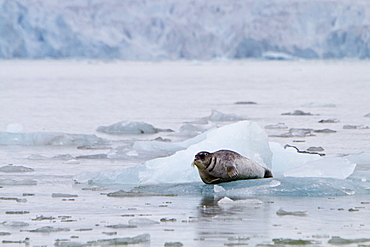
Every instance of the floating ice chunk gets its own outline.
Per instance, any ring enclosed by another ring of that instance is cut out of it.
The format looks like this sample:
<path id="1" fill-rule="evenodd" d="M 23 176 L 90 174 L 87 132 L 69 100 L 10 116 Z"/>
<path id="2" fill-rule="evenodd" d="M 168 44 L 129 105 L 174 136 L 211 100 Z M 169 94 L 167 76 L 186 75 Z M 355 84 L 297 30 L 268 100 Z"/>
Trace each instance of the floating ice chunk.
<path id="1" fill-rule="evenodd" d="M 37 183 L 37 181 L 36 180 L 28 179 L 21 180 L 5 179 L 0 179 L 0 185 L 36 185 Z"/>
<path id="2" fill-rule="evenodd" d="M 114 225 L 108 225 L 104 227 L 116 229 L 130 228 L 134 228 L 138 227 L 136 225 L 128 224 L 118 224 Z"/>
<path id="3" fill-rule="evenodd" d="M 125 245 L 136 244 L 145 243 L 150 241 L 150 235 L 148 234 L 143 234 L 133 237 L 118 238 L 110 239 L 105 239 L 94 241 L 89 241 L 87 242 L 87 246 L 114 246 Z"/>
<path id="4" fill-rule="evenodd" d="M 233 200 L 228 197 L 224 197 L 218 201 L 218 205 L 222 205 L 227 206 L 227 205 L 234 206 L 239 206 L 256 205 L 264 203 L 260 200 L 256 199 L 249 199 L 237 200 Z"/>
<path id="5" fill-rule="evenodd" d="M 312 114 L 308 112 L 308 113 L 301 110 L 295 110 L 294 112 L 284 113 L 280 114 L 283 115 L 287 115 L 302 116 L 310 116 L 314 115 Z"/>
<path id="6" fill-rule="evenodd" d="M 285 172 L 284 173 L 284 177 L 328 177 L 333 178 L 344 179 L 351 175 L 354 171 L 356 164 L 352 162 L 345 158 L 339 157 L 325 157 L 315 161 L 309 162 L 303 165 Z"/>
<path id="7" fill-rule="evenodd" d="M 0 145 L 56 145 L 60 146 L 69 145 L 90 145 L 99 144 L 103 145 L 109 142 L 95 135 L 79 134 L 70 134 L 54 132 L 44 132 L 22 133 L 18 133 L 0 132 Z"/>
<path id="8" fill-rule="evenodd" d="M 52 193 L 52 197 L 62 197 L 64 198 L 69 197 L 67 198 L 72 197 L 78 197 L 78 195 L 73 194 L 59 193 Z"/>
<path id="9" fill-rule="evenodd" d="M 369 113 L 365 115 L 363 116 L 366 117 L 370 118 L 370 113 Z"/>
<path id="10" fill-rule="evenodd" d="M 5 226 L 16 227 L 20 227 L 29 226 L 29 223 L 20 221 L 7 221 L 0 223 L 3 224 Z"/>
<path id="11" fill-rule="evenodd" d="M 345 239 L 338 236 L 333 236 L 328 242 L 329 244 L 338 245 L 346 245 L 359 243 L 370 242 L 370 238 L 366 238 L 350 239 Z"/>
<path id="12" fill-rule="evenodd" d="M 70 228 L 55 228 L 51 226 L 46 226 L 32 230 L 22 230 L 20 231 L 35 232 L 41 232 L 46 233 L 53 232 L 70 231 Z"/>
<path id="13" fill-rule="evenodd" d="M 284 123 L 278 123 L 275 125 L 267 125 L 263 128 L 268 129 L 286 129 L 289 127 Z"/>
<path id="14" fill-rule="evenodd" d="M 347 156 L 346 158 L 352 162 L 357 164 L 358 165 L 370 165 L 370 153 L 358 153 L 360 154 L 355 154 Z"/>
<path id="15" fill-rule="evenodd" d="M 128 223 L 131 225 L 138 225 L 136 226 L 145 225 L 159 224 L 159 222 L 149 219 L 145 218 L 139 218 L 135 219 L 130 219 Z"/>
<path id="16" fill-rule="evenodd" d="M 217 185 L 214 185 L 214 192 L 217 193 L 223 192 L 226 190 L 222 187 Z"/>
<path id="17" fill-rule="evenodd" d="M 302 165 L 308 162 L 320 159 L 320 155 L 304 154 L 299 153 L 294 149 L 284 149 L 279 143 L 271 142 L 269 144 L 271 150 L 273 154 L 272 161 L 272 173 L 276 176 L 283 175 L 284 172 L 292 169 Z"/>
<path id="18" fill-rule="evenodd" d="M 167 247 L 180 247 L 184 246 L 183 243 L 179 242 L 165 242 L 164 246 Z"/>
<path id="19" fill-rule="evenodd" d="M 27 199 L 23 198 L 8 197 L 0 197 L 0 200 L 13 200 L 17 202 L 27 202 Z"/>
<path id="20" fill-rule="evenodd" d="M 62 163 L 64 164 L 80 164 L 80 162 L 79 161 L 75 159 L 70 159 L 72 160 L 68 160 L 64 162 Z"/>
<path id="21" fill-rule="evenodd" d="M 272 154 L 270 150 L 267 135 L 256 123 L 247 121 L 241 121 L 202 133 L 202 134 L 176 145 L 170 148 L 178 149 L 182 149 L 171 156 L 163 158 L 159 158 L 147 161 L 142 166 L 128 168 L 120 171 L 105 171 L 97 173 L 87 173 L 76 175 L 75 180 L 82 183 L 84 182 L 106 184 L 146 184 L 196 182 L 201 181 L 197 169 L 191 166 L 195 154 L 201 151 L 208 151 L 213 152 L 222 149 L 227 149 L 235 151 L 267 167 L 271 167 Z"/>
<path id="22" fill-rule="evenodd" d="M 17 133 L 22 131 L 23 129 L 23 125 L 18 123 L 12 123 L 8 125 L 6 131 L 8 132 Z"/>
<path id="23" fill-rule="evenodd" d="M 266 133 L 255 123 L 247 121 L 241 121 L 212 130 L 208 132 L 204 133 L 206 138 L 204 140 L 190 146 L 186 150 L 182 150 L 169 157 L 156 159 L 145 162 L 145 170 L 140 172 L 139 176 L 141 183 L 149 184 L 154 183 L 175 183 L 200 181 L 197 169 L 195 169 L 190 165 L 194 158 L 194 155 L 200 151 L 208 151 L 213 152 L 222 149 L 227 149 L 235 151 L 265 166 L 270 167 L 271 163 L 272 154 L 269 147 Z"/>
<path id="24" fill-rule="evenodd" d="M 88 246 L 84 243 L 76 242 L 72 241 L 70 242 L 56 241 L 54 244 L 54 246 L 63 247 L 83 247 Z"/>
<path id="25" fill-rule="evenodd" d="M 245 118 L 241 116 L 239 116 L 235 114 L 225 114 L 216 110 L 212 110 L 212 112 L 210 116 L 208 117 L 203 118 L 203 119 L 213 121 L 238 121 L 245 120 Z"/>
<path id="26" fill-rule="evenodd" d="M 304 216 L 308 215 L 308 212 L 306 211 L 291 211 L 291 212 L 283 210 L 281 207 L 276 213 L 278 215 L 283 216 L 287 215 L 300 216 Z"/>
<path id="27" fill-rule="evenodd" d="M 331 107 L 336 107 L 336 105 L 331 103 L 319 103 L 312 102 L 302 105 L 305 107 L 328 107 L 333 108 Z"/>
<path id="28" fill-rule="evenodd" d="M 34 169 L 22 166 L 14 166 L 11 164 L 1 167 L 0 168 L 0 172 L 10 173 L 25 172 L 33 172 L 34 170 Z"/>
<path id="29" fill-rule="evenodd" d="M 152 125 L 147 123 L 141 122 L 122 121 L 108 126 L 101 126 L 97 128 L 97 132 L 102 132 L 108 134 L 116 135 L 135 134 L 151 134 L 156 133 L 160 131 L 170 131 L 168 130 L 161 130 L 156 128 Z"/>
<path id="30" fill-rule="evenodd" d="M 345 125 L 344 124 L 343 129 L 369 129 L 369 126 L 359 125 Z"/>

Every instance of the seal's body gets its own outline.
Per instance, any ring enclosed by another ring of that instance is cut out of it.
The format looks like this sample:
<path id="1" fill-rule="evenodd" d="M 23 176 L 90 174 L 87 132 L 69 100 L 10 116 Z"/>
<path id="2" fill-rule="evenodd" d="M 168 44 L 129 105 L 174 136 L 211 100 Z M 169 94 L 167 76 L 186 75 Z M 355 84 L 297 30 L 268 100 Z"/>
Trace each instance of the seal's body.
<path id="1" fill-rule="evenodd" d="M 198 169 L 201 178 L 204 183 L 209 184 L 214 184 L 238 180 L 265 178 L 273 177 L 272 172 L 268 169 L 249 159 L 233 151 L 227 150 L 220 150 L 213 153 L 203 151 L 196 154 L 192 165 L 195 165 Z"/>

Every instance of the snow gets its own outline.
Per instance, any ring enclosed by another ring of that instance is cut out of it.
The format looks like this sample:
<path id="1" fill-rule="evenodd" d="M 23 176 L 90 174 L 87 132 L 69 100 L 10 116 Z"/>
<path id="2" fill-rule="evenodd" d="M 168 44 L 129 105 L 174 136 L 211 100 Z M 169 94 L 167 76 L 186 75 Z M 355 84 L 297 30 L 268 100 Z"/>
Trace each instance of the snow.
<path id="1" fill-rule="evenodd" d="M 85 0 L 81 1 L 1 0 L 0 5 L 0 58 L 88 58 L 111 59 L 188 59 L 257 58 L 287 60 L 298 58 L 355 58 L 364 59 L 370 57 L 369 47 L 370 43 L 369 36 L 370 12 L 367 1 L 359 0 L 349 2 L 337 0 L 271 1 L 259 1 L 257 4 L 254 0 L 226 2 L 220 0 L 207 2 L 164 0 L 152 2 L 110 0 L 102 2 Z"/>

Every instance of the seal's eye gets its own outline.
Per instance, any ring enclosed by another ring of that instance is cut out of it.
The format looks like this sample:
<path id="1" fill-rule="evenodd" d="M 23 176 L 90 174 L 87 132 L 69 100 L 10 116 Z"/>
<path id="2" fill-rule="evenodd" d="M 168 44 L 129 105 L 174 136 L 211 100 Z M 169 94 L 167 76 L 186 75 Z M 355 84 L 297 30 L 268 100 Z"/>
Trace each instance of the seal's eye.
<path id="1" fill-rule="evenodd" d="M 202 152 L 197 155 L 199 159 L 204 159 L 208 154 L 209 153 Z"/>

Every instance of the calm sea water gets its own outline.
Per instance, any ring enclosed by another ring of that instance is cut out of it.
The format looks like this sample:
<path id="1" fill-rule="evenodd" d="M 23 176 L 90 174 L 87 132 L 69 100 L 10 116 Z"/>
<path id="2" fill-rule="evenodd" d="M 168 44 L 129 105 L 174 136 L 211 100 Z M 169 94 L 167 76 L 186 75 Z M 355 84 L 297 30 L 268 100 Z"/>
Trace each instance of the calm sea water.
<path id="1" fill-rule="evenodd" d="M 151 62 L 84 61 L 0 61 L 0 131 L 39 132 L 59 132 L 75 134 L 93 134 L 116 142 L 116 146 L 105 149 L 79 149 L 74 146 L 38 146 L 0 145 L 0 159 L 2 167 L 9 164 L 33 168 L 34 172 L 14 173 L 0 173 L 0 216 L 0 238 L 3 246 L 14 246 L 15 242 L 27 240 L 30 246 L 81 246 L 89 241 L 137 236 L 141 234 L 150 234 L 150 242 L 141 243 L 142 246 L 164 246 L 166 242 L 180 242 L 185 246 L 223 246 L 289 243 L 294 240 L 305 240 L 309 246 L 327 246 L 338 240 L 337 236 L 349 240 L 348 246 L 357 246 L 359 238 L 369 238 L 370 195 L 352 195 L 340 197 L 282 197 L 252 196 L 248 199 L 259 199 L 261 204 L 223 205 L 216 203 L 220 198 L 193 196 L 166 197 L 162 196 L 121 198 L 107 197 L 107 193 L 119 190 L 119 186 L 93 186 L 74 183 L 73 177 L 80 172 L 110 170 L 137 165 L 151 157 L 139 157 L 133 160 L 117 159 L 78 159 L 76 163 L 66 163 L 67 159 L 57 155 L 83 155 L 106 154 L 124 144 L 129 144 L 138 139 L 151 140 L 159 136 L 176 141 L 190 138 L 169 133 L 135 136 L 110 136 L 95 132 L 97 127 L 125 120 L 140 121 L 152 124 L 157 128 L 172 129 L 177 133 L 184 122 L 193 121 L 210 115 L 212 110 L 217 110 L 226 114 L 233 113 L 258 123 L 261 127 L 282 123 L 291 128 L 332 129 L 335 133 L 293 138 L 270 137 L 270 141 L 294 145 L 303 150 L 313 146 L 323 147 L 327 155 L 370 153 L 370 118 L 363 117 L 370 112 L 370 74 L 368 61 L 293 61 Z M 281 208 L 287 211 L 306 211 L 305 216 L 289 215 L 282 216 L 275 213 Z M 300 110 L 313 115 L 307 116 L 290 116 L 281 114 Z M 131 223 L 136 223 L 136 228 L 112 228 L 107 226 Z M 30 231 L 46 226 L 53 227 L 53 231 L 48 233 Z M 287 131 L 266 129 L 269 135 L 283 134 Z M 318 123 L 328 119 L 336 119 L 335 123 Z M 241 101 L 255 102 L 257 104 L 234 104 Z M 342 128 L 347 125 L 356 126 L 355 128 Z M 59 197 L 55 193 L 70 194 Z M 366 170 L 369 162 L 361 167 Z M 96 242 L 89 245 L 104 245 Z"/>

